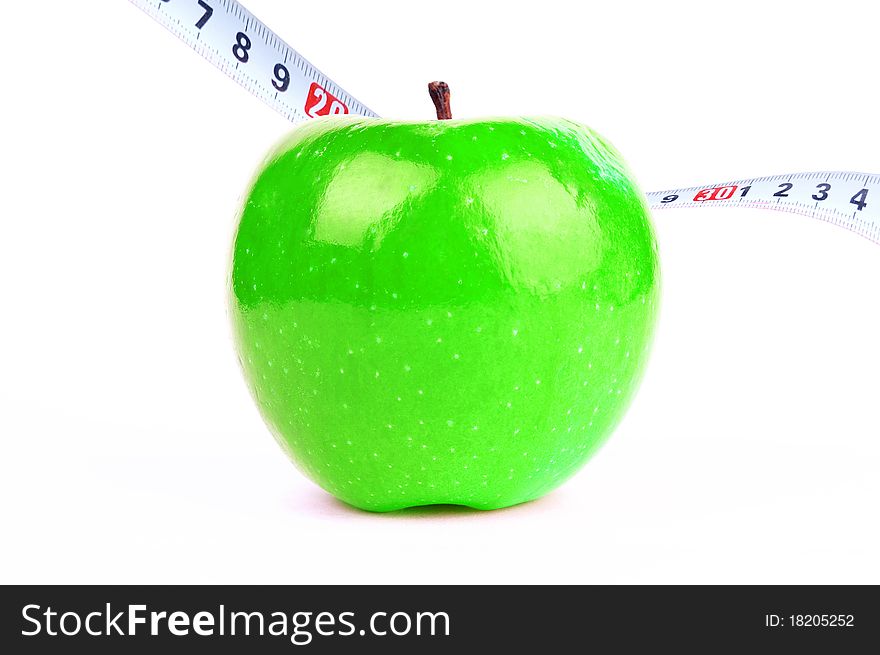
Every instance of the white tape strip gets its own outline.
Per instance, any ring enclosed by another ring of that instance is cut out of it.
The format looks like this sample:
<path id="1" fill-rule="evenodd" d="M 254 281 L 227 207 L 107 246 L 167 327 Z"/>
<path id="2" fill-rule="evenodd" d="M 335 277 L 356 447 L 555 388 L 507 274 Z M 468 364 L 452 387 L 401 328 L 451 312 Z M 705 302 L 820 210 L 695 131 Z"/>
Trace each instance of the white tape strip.
<path id="1" fill-rule="evenodd" d="M 854 172 L 807 172 L 809 173 L 786 174 L 739 180 L 704 186 L 649 192 L 646 197 L 652 209 L 683 207 L 749 207 L 798 213 L 829 222 L 857 233 L 866 238 L 880 244 L 880 176 Z"/>
<path id="2" fill-rule="evenodd" d="M 234 0 L 130 0 L 242 86 L 290 120 L 296 122 L 324 115 L 352 113 L 367 116 L 377 115 L 324 75 L 320 71 Z"/>

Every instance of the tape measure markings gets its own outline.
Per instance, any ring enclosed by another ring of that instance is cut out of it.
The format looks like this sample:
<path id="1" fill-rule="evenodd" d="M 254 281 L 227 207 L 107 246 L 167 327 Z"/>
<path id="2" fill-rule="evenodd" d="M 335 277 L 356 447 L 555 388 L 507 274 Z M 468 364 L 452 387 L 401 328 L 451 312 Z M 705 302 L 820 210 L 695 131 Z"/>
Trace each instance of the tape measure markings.
<path id="1" fill-rule="evenodd" d="M 377 116 L 374 112 L 337 85 L 238 3 L 233 0 L 129 0 L 250 92 L 290 120 L 296 122 L 323 115 L 351 113 L 367 116 Z"/>
<path id="2" fill-rule="evenodd" d="M 744 207 L 776 210 L 811 216 L 847 229 L 880 244 L 880 176 L 856 172 L 830 171 L 792 173 L 737 180 L 698 187 L 689 187 L 646 193 L 649 206 L 653 209 L 664 209 L 674 207 L 703 208 L 708 207 Z"/>
<path id="3" fill-rule="evenodd" d="M 378 115 L 337 85 L 235 0 L 129 0 L 247 90 L 293 122 L 334 114 L 352 114 L 374 117 Z M 742 207 L 768 209 L 810 216 L 842 227 L 880 244 L 880 176 L 854 172 L 821 171 L 767 176 L 718 183 L 701 187 L 688 187 L 647 193 L 646 198 L 651 209 L 723 207 Z M 255 34 L 266 47 L 258 47 Z"/>

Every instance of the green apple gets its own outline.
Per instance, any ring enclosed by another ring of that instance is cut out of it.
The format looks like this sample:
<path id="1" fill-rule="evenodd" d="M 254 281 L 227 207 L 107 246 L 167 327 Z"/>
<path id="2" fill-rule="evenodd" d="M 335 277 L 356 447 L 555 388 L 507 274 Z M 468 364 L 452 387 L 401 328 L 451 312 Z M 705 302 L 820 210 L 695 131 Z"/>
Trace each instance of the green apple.
<path id="1" fill-rule="evenodd" d="M 247 192 L 234 244 L 230 278 L 230 309 L 234 336 L 246 380 L 269 428 L 298 467 L 327 491 L 355 507 L 382 512 L 427 504 L 458 504 L 481 509 L 499 508 L 535 499 L 561 484 L 597 450 L 624 414 L 643 373 L 657 316 L 659 269 L 655 237 L 643 196 L 619 155 L 606 140 L 582 125 L 555 117 L 409 122 L 347 117 L 316 119 L 293 131 L 268 155 Z"/>

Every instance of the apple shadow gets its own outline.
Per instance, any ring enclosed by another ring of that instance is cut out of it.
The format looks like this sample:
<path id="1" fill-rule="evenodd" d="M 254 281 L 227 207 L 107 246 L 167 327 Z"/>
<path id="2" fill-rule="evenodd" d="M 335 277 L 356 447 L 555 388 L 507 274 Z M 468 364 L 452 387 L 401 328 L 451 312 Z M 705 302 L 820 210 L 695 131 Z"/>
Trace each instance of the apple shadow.
<path id="1" fill-rule="evenodd" d="M 373 512 L 357 508 L 346 503 L 319 489 L 314 489 L 308 493 L 308 497 L 302 497 L 291 503 L 296 511 L 306 511 L 323 516 L 336 518 L 341 517 L 388 520 L 467 520 L 477 518 L 486 518 L 517 513 L 527 513 L 546 510 L 556 504 L 555 492 L 534 500 L 508 507 L 489 510 L 484 510 L 456 504 L 444 504 L 416 506 L 388 512 Z"/>

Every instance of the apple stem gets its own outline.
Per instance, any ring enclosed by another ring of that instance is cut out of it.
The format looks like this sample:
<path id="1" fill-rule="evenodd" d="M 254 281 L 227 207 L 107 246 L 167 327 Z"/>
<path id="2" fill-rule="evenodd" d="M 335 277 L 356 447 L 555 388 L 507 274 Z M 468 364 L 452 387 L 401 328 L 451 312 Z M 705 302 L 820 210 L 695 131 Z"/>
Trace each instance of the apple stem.
<path id="1" fill-rule="evenodd" d="M 450 90 L 447 83 L 440 81 L 435 81 L 428 84 L 429 93 L 435 106 L 438 120 L 448 120 L 452 118 L 450 99 Z"/>

